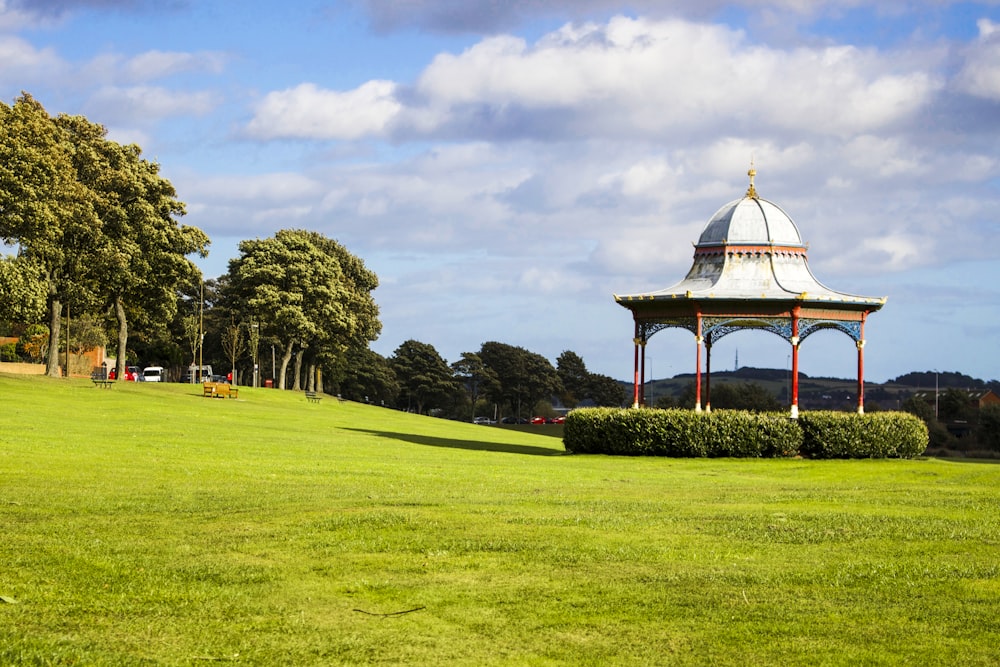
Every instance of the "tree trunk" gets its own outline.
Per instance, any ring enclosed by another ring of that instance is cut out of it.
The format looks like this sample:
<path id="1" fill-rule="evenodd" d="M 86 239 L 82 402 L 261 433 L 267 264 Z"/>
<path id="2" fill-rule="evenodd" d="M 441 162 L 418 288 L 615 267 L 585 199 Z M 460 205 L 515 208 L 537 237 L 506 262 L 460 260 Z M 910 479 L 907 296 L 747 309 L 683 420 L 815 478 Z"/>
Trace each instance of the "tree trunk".
<path id="1" fill-rule="evenodd" d="M 128 328 L 126 314 L 122 300 L 120 295 L 115 297 L 114 306 L 117 319 L 119 325 L 118 334 L 118 350 L 116 364 L 116 378 L 121 379 L 125 379 L 126 353 L 128 334 Z"/>
<path id="2" fill-rule="evenodd" d="M 59 377 L 59 342 L 61 322 L 61 303 L 58 297 L 53 290 L 50 290 L 49 301 L 49 313 L 50 317 L 49 330 L 49 348 L 47 352 L 47 363 L 46 374 L 50 377 Z"/>
<path id="3" fill-rule="evenodd" d="M 294 341 L 290 340 L 287 344 L 282 356 L 281 367 L 279 381 L 279 388 L 283 390 L 286 389 L 287 368 L 292 356 L 292 352 Z"/>
<path id="4" fill-rule="evenodd" d="M 322 367 L 316 367 L 315 376 L 316 382 L 315 387 L 315 391 L 320 394 L 324 393 L 324 389 L 322 371 Z"/>
<path id="5" fill-rule="evenodd" d="M 302 388 L 301 377 L 302 363 L 305 351 L 305 346 L 300 346 L 300 347 L 295 356 L 294 375 L 294 383 L 293 390 L 297 391 Z"/>
<path id="6" fill-rule="evenodd" d="M 307 367 L 306 390 L 310 392 L 316 391 L 316 366 L 314 362 L 308 364 Z"/>

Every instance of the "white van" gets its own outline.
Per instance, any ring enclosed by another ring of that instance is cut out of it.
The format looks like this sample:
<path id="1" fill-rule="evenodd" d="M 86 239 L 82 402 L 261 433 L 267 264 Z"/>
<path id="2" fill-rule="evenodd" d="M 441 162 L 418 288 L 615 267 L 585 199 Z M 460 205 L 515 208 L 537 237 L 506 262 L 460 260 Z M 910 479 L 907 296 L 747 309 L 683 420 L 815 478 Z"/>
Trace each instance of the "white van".
<path id="1" fill-rule="evenodd" d="M 151 366 L 143 369 L 142 380 L 146 382 L 157 382 L 166 381 L 165 372 L 163 367 L 155 366 Z"/>
<path id="2" fill-rule="evenodd" d="M 213 371 L 211 365 L 204 365 L 200 366 L 194 365 L 189 365 L 182 375 L 181 380 L 182 383 L 191 383 L 208 382 L 212 380 Z"/>

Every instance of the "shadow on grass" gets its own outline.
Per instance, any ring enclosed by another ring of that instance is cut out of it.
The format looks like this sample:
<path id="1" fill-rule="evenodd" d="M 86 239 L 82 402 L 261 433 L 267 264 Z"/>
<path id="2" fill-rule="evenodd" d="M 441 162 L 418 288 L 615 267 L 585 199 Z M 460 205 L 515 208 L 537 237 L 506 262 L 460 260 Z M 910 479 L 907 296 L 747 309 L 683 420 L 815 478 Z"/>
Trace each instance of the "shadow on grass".
<path id="1" fill-rule="evenodd" d="M 524 445 L 454 439 L 369 429 L 347 428 L 347 430 L 374 435 L 385 438 L 427 446 L 463 449 L 473 451 L 486 451 L 538 456 L 559 456 L 566 455 L 565 451 L 550 448 Z"/>

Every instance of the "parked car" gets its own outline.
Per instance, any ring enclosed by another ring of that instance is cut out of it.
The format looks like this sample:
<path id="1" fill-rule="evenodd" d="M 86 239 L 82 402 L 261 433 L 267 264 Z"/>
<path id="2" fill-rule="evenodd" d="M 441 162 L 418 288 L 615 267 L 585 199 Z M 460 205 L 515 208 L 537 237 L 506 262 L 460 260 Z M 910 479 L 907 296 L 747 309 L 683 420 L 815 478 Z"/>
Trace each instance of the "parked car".
<path id="1" fill-rule="evenodd" d="M 136 381 L 136 374 L 137 370 L 136 367 L 129 366 L 125 368 L 124 376 L 122 379 L 125 381 Z M 117 370 L 115 367 L 111 367 L 107 374 L 109 379 L 113 380 L 117 380 Z"/>
<path id="2" fill-rule="evenodd" d="M 507 416 L 509 417 L 504 417 L 501 421 L 501 423 L 506 424 L 527 424 L 528 420 L 524 418 L 519 418 L 511 416 Z"/>
<path id="3" fill-rule="evenodd" d="M 483 417 L 479 416 L 474 418 L 473 423 L 478 424 L 487 425 L 491 425 L 497 423 L 494 421 L 487 417 Z"/>
<path id="4" fill-rule="evenodd" d="M 530 424 L 546 424 L 548 420 L 544 417 L 539 416 L 535 416 L 530 419 Z"/>
<path id="5" fill-rule="evenodd" d="M 166 381 L 165 372 L 164 368 L 159 366 L 151 366 L 143 369 L 142 378 L 144 382 L 159 382 Z"/>
<path id="6" fill-rule="evenodd" d="M 182 373 L 181 380 L 182 383 L 195 383 L 211 381 L 211 377 L 213 374 L 212 365 L 206 365 L 198 366 L 192 364 Z"/>
<path id="7" fill-rule="evenodd" d="M 557 416 L 551 420 L 551 423 L 556 424 L 561 424 L 565 423 L 565 416 Z"/>

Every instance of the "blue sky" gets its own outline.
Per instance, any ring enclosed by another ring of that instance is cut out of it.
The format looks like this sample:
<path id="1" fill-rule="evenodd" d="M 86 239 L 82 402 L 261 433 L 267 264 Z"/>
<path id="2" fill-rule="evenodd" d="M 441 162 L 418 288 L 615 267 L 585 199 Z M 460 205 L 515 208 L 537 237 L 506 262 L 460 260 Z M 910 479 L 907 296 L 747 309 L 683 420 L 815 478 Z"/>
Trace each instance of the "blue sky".
<path id="1" fill-rule="evenodd" d="M 432 344 L 449 362 L 491 340 L 522 346 L 553 360 L 565 349 L 579 353 L 590 370 L 626 380 L 632 374 L 632 317 L 611 295 L 664 288 L 682 279 L 691 265 L 692 244 L 717 208 L 745 193 L 750 159 L 755 160 L 758 193 L 788 211 L 809 246 L 810 267 L 833 289 L 889 299 L 866 325 L 866 375 L 880 382 L 913 370 L 959 371 L 983 379 L 1000 379 L 1000 7 L 999 3 L 810 1 L 423 0 L 265 1 L 0 0 L 0 99 L 9 104 L 26 90 L 54 113 L 82 114 L 106 126 L 115 141 L 138 143 L 175 185 L 189 212 L 184 221 L 209 233 L 212 254 L 199 263 L 207 277 L 223 274 L 241 239 L 271 236 L 278 228 L 312 228 L 342 242 L 378 274 L 383 334 L 372 348 L 387 356 L 408 338 Z M 713 367 L 788 365 L 788 344 L 770 333 L 747 332 L 725 337 L 713 351 Z M 802 345 L 801 368 L 806 374 L 853 377 L 857 357 L 852 340 L 841 334 L 821 331 Z M 695 347 L 689 332 L 669 329 L 652 337 L 647 353 L 656 378 L 694 370 Z"/>

